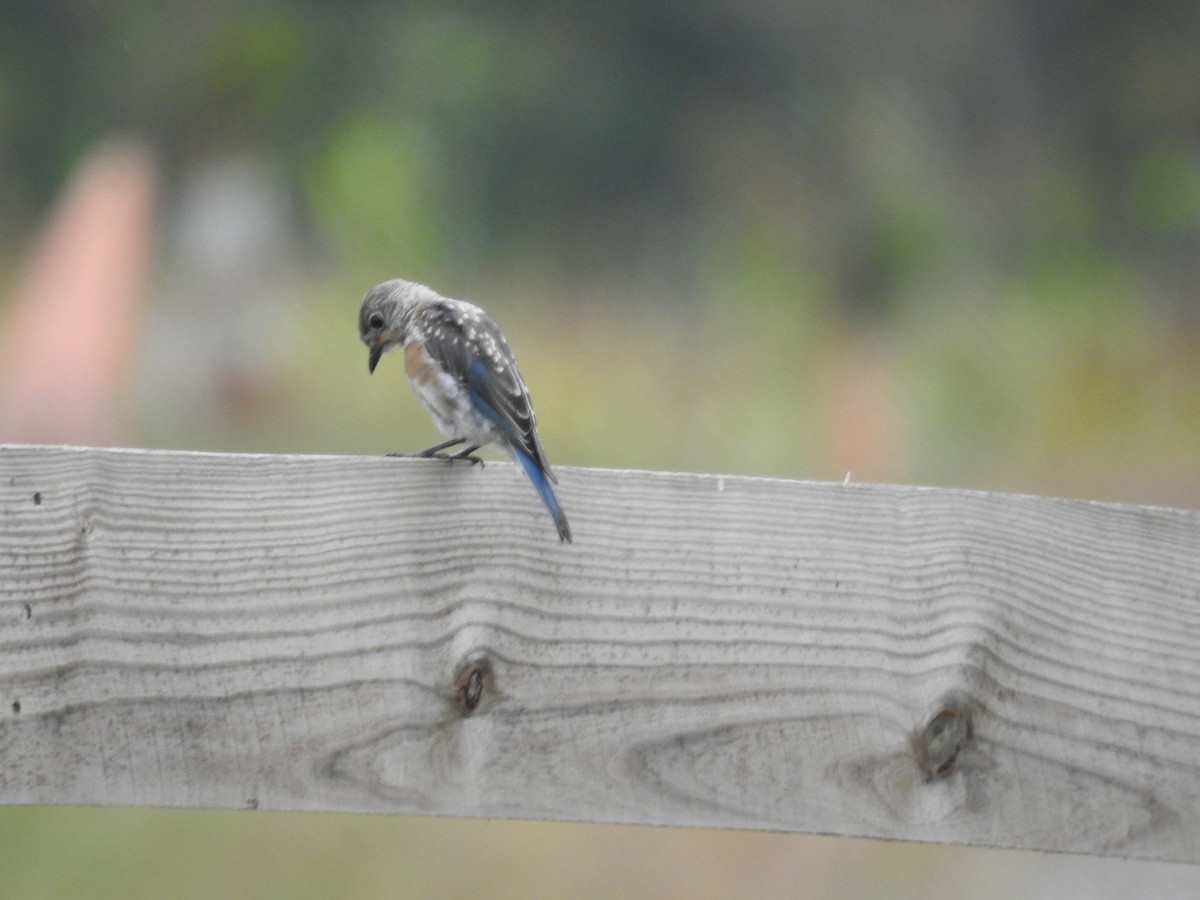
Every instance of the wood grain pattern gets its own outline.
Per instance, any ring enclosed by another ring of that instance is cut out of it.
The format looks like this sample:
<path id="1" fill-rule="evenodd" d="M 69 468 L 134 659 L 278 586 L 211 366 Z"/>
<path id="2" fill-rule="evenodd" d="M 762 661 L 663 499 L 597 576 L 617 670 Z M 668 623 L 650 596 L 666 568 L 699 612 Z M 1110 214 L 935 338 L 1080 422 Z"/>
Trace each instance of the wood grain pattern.
<path id="1" fill-rule="evenodd" d="M 489 463 L 484 471 L 434 461 L 14 447 L 0 448 L 0 802 L 244 807 L 446 814 L 794 830 L 1200 861 L 1200 513 L 922 488 L 560 468 L 561 493 L 577 542 L 561 546 L 532 488 L 511 465 Z M 956 691 L 972 712 L 972 736 L 945 777 L 925 778 L 914 757 L 912 738 Z"/>

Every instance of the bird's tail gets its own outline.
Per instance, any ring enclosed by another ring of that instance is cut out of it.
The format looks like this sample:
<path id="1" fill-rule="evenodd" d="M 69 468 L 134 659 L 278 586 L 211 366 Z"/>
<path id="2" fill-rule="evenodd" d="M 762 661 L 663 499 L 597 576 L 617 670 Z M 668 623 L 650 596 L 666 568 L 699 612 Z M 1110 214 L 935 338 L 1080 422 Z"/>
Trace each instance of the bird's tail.
<path id="1" fill-rule="evenodd" d="M 561 542 L 568 543 L 572 542 L 571 530 L 564 512 L 551 485 L 547 474 L 533 457 L 520 448 L 513 448 L 513 455 L 524 469 L 554 521 Z"/>

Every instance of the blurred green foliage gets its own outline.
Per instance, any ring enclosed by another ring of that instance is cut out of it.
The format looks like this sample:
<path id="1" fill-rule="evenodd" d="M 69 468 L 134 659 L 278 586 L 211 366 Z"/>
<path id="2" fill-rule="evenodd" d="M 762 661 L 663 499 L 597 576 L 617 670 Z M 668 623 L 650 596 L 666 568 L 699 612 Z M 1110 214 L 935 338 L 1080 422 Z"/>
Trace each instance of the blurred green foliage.
<path id="1" fill-rule="evenodd" d="M 216 2 L 201 6 L 133 0 L 79 4 L 14 0 L 0 11 L 0 208 L 9 241 L 25 235 L 83 148 L 115 128 L 149 135 L 174 173 L 230 149 L 266 156 L 290 178 L 310 232 L 345 270 L 358 274 L 406 263 L 438 275 L 487 272 L 516 258 L 579 280 L 631 275 L 684 293 L 725 280 L 729 252 L 750 254 L 742 263 L 776 272 L 758 303 L 796 302 L 788 283 L 812 270 L 836 307 L 877 314 L 907 304 L 904 283 L 966 262 L 1006 267 L 1077 242 L 1135 267 L 1151 266 L 1168 287 L 1194 284 L 1200 271 L 1196 242 L 1200 200 L 1200 92 L 1183 73 L 1197 70 L 1200 15 L 1185 1 L 1145 7 L 1124 1 L 1082 10 L 1069 3 L 965 3 L 946 16 L 931 2 L 903 10 L 867 3 L 637 3 L 394 4 L 370 0 L 335 7 L 305 2 Z M 1164 242 L 1181 250 L 1164 259 Z"/>
<path id="2" fill-rule="evenodd" d="M 199 6 L 133 1 L 81 4 L 15 1 L 0 11 L 0 259 L 14 257 L 82 149 L 114 129 L 143 134 L 159 148 L 166 175 L 165 214 L 187 213 L 176 186 L 187 173 L 230 154 L 262 160 L 287 184 L 301 250 L 279 288 L 288 325 L 256 339 L 266 402 L 243 411 L 224 405 L 142 404 L 140 442 L 239 449 L 355 451 L 420 444 L 433 437 L 393 366 L 366 380 L 353 334 L 354 303 L 370 283 L 400 274 L 485 304 L 509 331 L 536 396 L 552 457 L 564 461 L 840 477 L 857 457 L 827 445 L 838 418 L 898 422 L 880 432 L 889 464 L 869 466 L 865 476 L 1161 500 L 1195 496 L 1195 343 L 1200 330 L 1200 81 L 1179 77 L 1200 62 L 1200 14 L 1193 4 L 964 3 L 951 14 L 935 4 L 709 2 L 452 4 L 221 2 Z M 838 357 L 851 351 L 865 333 L 886 385 L 839 393 Z M 1136 448 L 1165 457 L 1151 466 L 1168 477 L 1128 480 Z M 190 277 L 164 252 L 161 282 Z M 1107 447 L 1132 454 L 1105 474 Z"/>

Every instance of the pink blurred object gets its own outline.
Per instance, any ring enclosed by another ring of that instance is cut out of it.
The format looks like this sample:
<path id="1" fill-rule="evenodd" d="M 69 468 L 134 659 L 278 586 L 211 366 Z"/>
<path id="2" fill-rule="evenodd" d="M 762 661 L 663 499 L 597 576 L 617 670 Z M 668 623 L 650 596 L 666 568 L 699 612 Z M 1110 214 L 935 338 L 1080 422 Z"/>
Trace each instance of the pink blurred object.
<path id="1" fill-rule="evenodd" d="M 903 474 L 905 465 L 894 373 L 881 340 L 868 334 L 844 340 L 830 360 L 830 369 L 824 373 L 820 388 L 824 413 L 823 463 L 834 472 L 846 472 L 851 481 L 878 481 L 895 480 Z"/>
<path id="2" fill-rule="evenodd" d="M 155 161 L 146 146 L 130 140 L 109 140 L 92 149 L 78 166 L 52 216 L 31 251 L 6 312 L 0 335 L 0 442 L 103 444 L 119 443 L 127 434 L 126 390 L 149 265 L 157 179 Z"/>

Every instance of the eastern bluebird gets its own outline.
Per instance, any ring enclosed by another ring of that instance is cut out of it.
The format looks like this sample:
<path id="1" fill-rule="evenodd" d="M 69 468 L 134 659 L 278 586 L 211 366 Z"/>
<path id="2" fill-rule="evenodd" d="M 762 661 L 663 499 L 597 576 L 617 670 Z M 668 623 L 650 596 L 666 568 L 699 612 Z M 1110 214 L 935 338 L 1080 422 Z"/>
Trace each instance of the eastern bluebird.
<path id="1" fill-rule="evenodd" d="M 513 355 L 497 324 L 480 308 L 467 302 L 446 298 L 424 285 L 397 279 L 378 284 L 365 294 L 359 316 L 360 337 L 369 348 L 369 369 L 373 373 L 382 355 L 397 346 L 404 347 L 405 370 L 415 393 L 439 429 L 451 439 L 411 455 L 483 462 L 474 452 L 490 443 L 502 444 L 526 472 L 554 520 L 561 542 L 572 542 L 568 522 L 551 484 L 557 483 L 540 442 L 530 398 Z M 465 442 L 467 448 L 450 456 L 442 451 Z"/>

